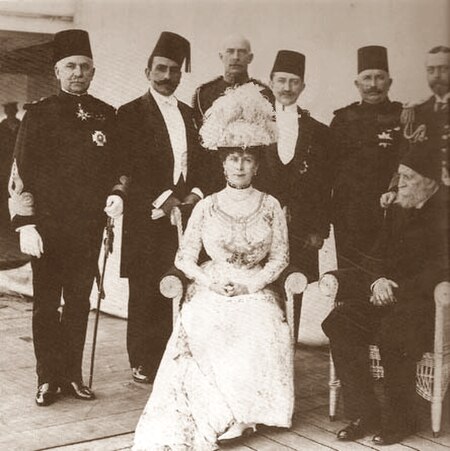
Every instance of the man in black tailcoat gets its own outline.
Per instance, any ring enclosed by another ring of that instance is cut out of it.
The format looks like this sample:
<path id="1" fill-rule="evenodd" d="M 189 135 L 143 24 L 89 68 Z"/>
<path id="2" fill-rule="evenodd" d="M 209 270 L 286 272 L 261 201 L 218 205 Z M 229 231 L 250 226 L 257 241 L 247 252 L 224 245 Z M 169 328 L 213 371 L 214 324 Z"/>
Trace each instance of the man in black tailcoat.
<path id="1" fill-rule="evenodd" d="M 365 264 L 366 257 L 372 246 L 383 221 L 384 211 L 380 205 L 380 197 L 387 189 L 398 165 L 402 140 L 402 132 L 400 124 L 400 116 L 403 106 L 398 102 L 391 102 L 388 97 L 388 92 L 392 82 L 389 73 L 386 48 L 379 46 L 369 46 L 358 49 L 358 74 L 355 84 L 360 93 L 362 100 L 336 111 L 330 126 L 332 131 L 335 148 L 333 159 L 334 172 L 332 209 L 339 268 Z"/>
<path id="2" fill-rule="evenodd" d="M 82 400 L 94 399 L 94 393 L 82 383 L 82 358 L 90 303 L 89 299 L 94 279 L 98 272 L 98 259 L 105 219 L 104 209 L 110 217 L 118 217 L 122 212 L 126 185 L 124 177 L 120 180 L 120 159 L 115 142 L 115 110 L 110 106 L 86 93 L 95 72 L 88 33 L 82 30 L 66 30 L 55 34 L 54 41 L 55 74 L 60 82 L 61 90 L 58 94 L 25 106 L 26 112 L 20 128 L 14 153 L 14 160 L 10 180 L 10 189 L 13 227 L 20 233 L 21 251 L 32 256 L 34 301 L 33 306 L 33 339 L 37 363 L 38 389 L 35 401 L 40 406 L 52 404 L 59 388 Z M 60 313 L 61 295 L 65 300 Z"/>
<path id="3" fill-rule="evenodd" d="M 352 422 L 338 433 L 338 440 L 357 440 L 373 430 L 376 434 L 373 438 L 375 445 L 386 445 L 398 442 L 414 432 L 416 423 L 414 402 L 416 362 L 433 347 L 435 306 L 433 293 L 435 286 L 449 277 L 448 244 L 448 191 L 440 185 L 440 171 L 434 158 L 428 157 L 436 151 L 438 142 L 426 141 L 415 145 L 402 159 L 398 169 L 399 174 L 398 193 L 396 201 L 388 210 L 388 218 L 377 243 L 371 254 L 373 266 L 368 271 L 353 271 L 350 281 L 338 275 L 342 282 L 354 288 L 345 290 L 346 295 L 339 298 L 340 303 L 322 323 L 323 330 L 330 339 L 330 346 L 338 377 L 342 382 L 346 415 Z M 385 376 L 384 380 L 388 400 L 385 411 L 380 412 L 380 407 L 374 394 L 370 373 L 368 353 L 369 344 L 378 344 Z"/>
<path id="4" fill-rule="evenodd" d="M 180 82 L 182 62 L 186 60 L 186 69 L 190 71 L 190 44 L 185 38 L 170 32 L 163 32 L 150 56 L 145 73 L 151 87 L 144 95 L 120 107 L 118 111 L 118 127 L 120 145 L 128 151 L 128 175 L 132 178 L 124 216 L 124 232 L 122 250 L 122 275 L 129 278 L 129 290 L 127 346 L 132 375 L 136 382 L 152 383 L 172 329 L 172 304 L 159 293 L 159 283 L 162 275 L 172 266 L 178 245 L 176 228 L 170 224 L 170 214 L 173 207 L 182 204 L 193 204 L 200 199 L 203 193 L 194 186 L 200 149 L 192 109 L 176 99 L 173 94 Z"/>
<path id="5" fill-rule="evenodd" d="M 305 58 L 303 54 L 288 50 L 280 50 L 277 55 L 271 74 L 270 86 L 276 99 L 274 103 L 278 133 L 278 143 L 264 150 L 255 184 L 256 187 L 277 197 L 286 212 L 288 219 L 291 264 L 304 272 L 310 282 L 318 279 L 318 251 L 329 234 L 330 222 L 330 202 L 331 192 L 328 154 L 330 146 L 330 135 L 328 127 L 311 117 L 309 112 L 297 106 L 296 102 L 304 89 Z M 295 308 L 296 327 L 294 333 L 298 333 L 299 312 L 300 302 L 296 299 Z"/>

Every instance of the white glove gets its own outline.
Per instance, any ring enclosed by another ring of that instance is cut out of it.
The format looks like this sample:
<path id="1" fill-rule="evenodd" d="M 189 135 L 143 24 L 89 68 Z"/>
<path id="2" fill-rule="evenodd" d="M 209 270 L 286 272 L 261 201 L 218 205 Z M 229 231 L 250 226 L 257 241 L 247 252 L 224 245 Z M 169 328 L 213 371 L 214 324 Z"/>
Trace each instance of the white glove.
<path id="1" fill-rule="evenodd" d="M 34 225 L 27 225 L 19 228 L 20 238 L 20 249 L 22 253 L 30 255 L 35 257 L 40 258 L 44 252 L 42 239 L 39 233 Z"/>
<path id="2" fill-rule="evenodd" d="M 123 213 L 123 199 L 118 195 L 109 195 L 106 201 L 106 205 L 104 209 L 105 212 L 110 218 L 115 219 L 119 218 Z"/>

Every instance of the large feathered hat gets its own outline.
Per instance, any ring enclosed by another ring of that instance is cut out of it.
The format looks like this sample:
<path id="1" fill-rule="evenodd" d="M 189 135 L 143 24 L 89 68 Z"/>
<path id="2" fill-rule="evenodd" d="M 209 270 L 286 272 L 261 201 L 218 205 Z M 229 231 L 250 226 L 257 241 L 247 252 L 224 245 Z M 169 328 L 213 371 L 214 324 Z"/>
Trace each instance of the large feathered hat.
<path id="1" fill-rule="evenodd" d="M 203 146 L 208 149 L 213 150 L 224 148 L 236 148 L 245 149 L 270 145 L 276 141 L 276 128 L 274 111 L 272 105 L 261 93 L 261 88 L 253 83 L 247 83 L 237 87 L 228 88 L 222 96 L 218 98 L 206 112 L 204 121 L 200 131 Z"/>

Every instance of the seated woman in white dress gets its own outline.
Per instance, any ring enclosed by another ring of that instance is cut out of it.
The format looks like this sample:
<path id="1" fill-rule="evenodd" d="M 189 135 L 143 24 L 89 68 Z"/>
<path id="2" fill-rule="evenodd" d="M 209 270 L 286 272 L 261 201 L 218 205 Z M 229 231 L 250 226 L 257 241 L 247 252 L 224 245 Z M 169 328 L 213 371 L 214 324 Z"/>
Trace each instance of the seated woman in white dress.
<path id="1" fill-rule="evenodd" d="M 251 182 L 258 166 L 258 150 L 249 149 L 249 144 L 264 145 L 275 140 L 270 105 L 254 88 L 241 91 L 242 87 L 226 95 L 228 103 L 245 101 L 259 108 L 259 119 L 250 122 L 252 130 L 240 147 L 218 150 L 222 157 L 227 186 L 221 191 L 200 201 L 193 210 L 175 261 L 176 266 L 192 280 L 156 377 L 152 393 L 137 426 L 133 450 L 216 450 L 218 441 L 239 436 L 246 430 L 260 424 L 290 428 L 294 405 L 293 348 L 288 324 L 276 293 L 267 286 L 275 281 L 288 264 L 288 242 L 286 221 L 278 200 L 253 188 Z M 228 126 L 221 130 L 221 138 L 216 140 L 216 147 L 234 146 L 238 135 L 243 139 L 245 133 L 236 133 L 236 126 L 226 138 Z M 196 262 L 203 246 L 210 259 L 201 265 Z M 211 139 L 201 132 L 204 142 L 211 147 Z M 256 121 L 261 130 L 253 129 Z"/>

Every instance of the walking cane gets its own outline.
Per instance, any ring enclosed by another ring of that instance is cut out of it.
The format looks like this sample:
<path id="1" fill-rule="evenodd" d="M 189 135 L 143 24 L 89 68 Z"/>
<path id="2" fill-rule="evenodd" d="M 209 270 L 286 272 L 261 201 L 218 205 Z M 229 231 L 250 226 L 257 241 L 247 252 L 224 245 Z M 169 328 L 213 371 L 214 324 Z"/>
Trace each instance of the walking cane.
<path id="1" fill-rule="evenodd" d="M 98 290 L 97 301 L 97 308 L 94 328 L 92 349 L 90 371 L 89 382 L 88 387 L 92 388 L 96 344 L 100 311 L 101 300 L 105 298 L 104 285 L 104 280 L 107 262 L 109 255 L 113 251 L 114 231 L 113 233 L 114 225 L 114 220 L 109 217 L 107 218 L 106 233 L 103 242 L 104 253 L 102 269 L 99 277 L 97 281 Z"/>

